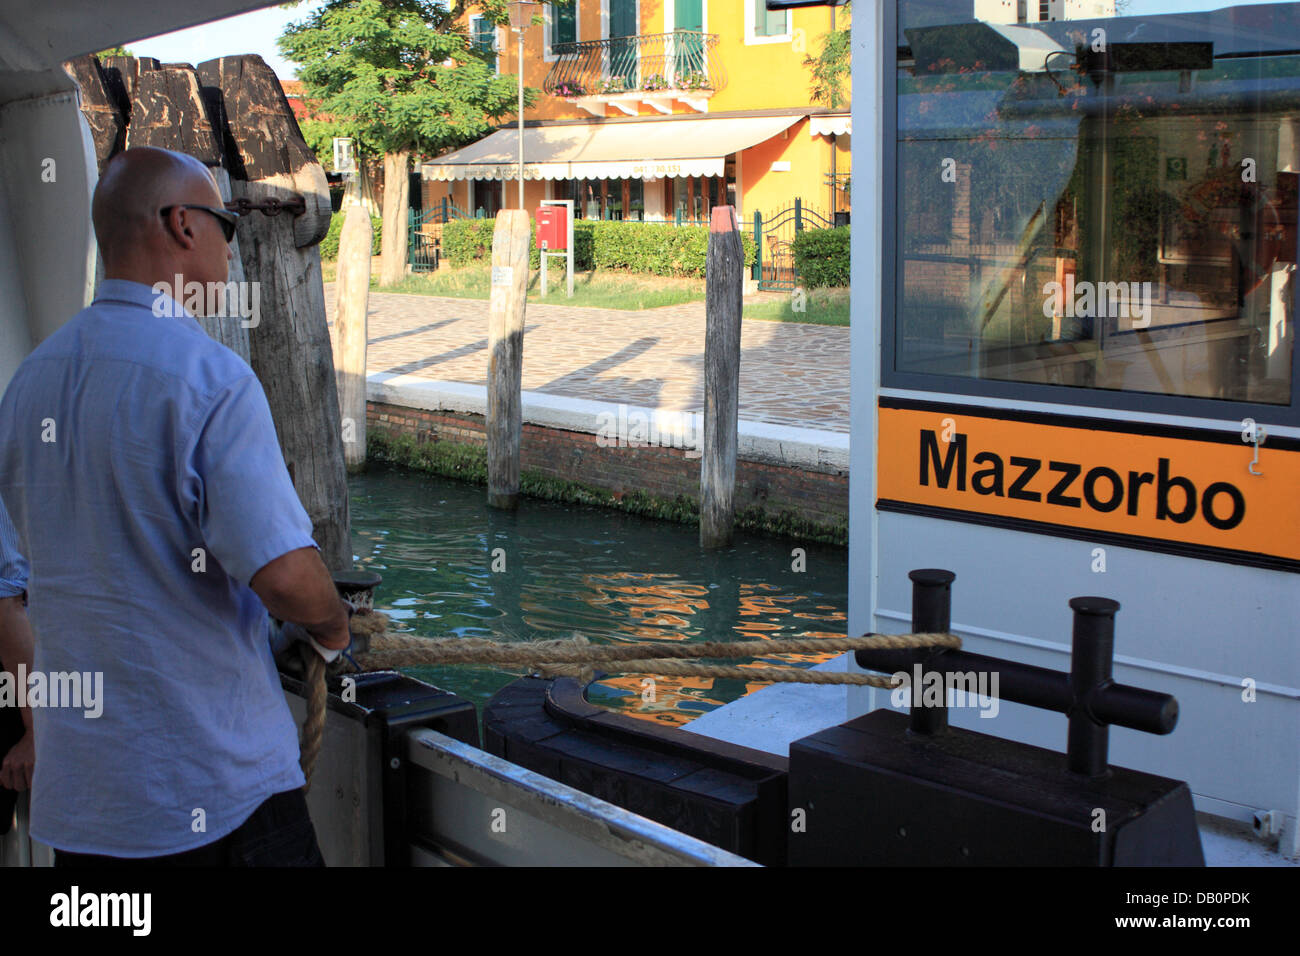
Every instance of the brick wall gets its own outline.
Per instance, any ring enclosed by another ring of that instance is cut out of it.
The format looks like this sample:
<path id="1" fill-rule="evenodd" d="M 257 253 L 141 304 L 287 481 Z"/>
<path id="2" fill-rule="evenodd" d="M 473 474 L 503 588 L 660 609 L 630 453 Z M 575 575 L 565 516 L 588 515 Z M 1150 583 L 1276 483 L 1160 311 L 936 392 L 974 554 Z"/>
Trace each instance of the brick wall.
<path id="1" fill-rule="evenodd" d="M 600 447 L 594 434 L 526 424 L 522 426 L 521 468 L 534 469 L 555 478 L 576 481 L 620 494 L 638 490 L 670 498 L 681 494 L 699 498 L 700 458 L 686 458 L 684 449 L 653 447 Z M 735 503 L 738 510 L 757 504 L 776 514 L 786 509 L 807 520 L 827 524 L 848 521 L 848 474 L 825 473 L 742 459 L 737 461 L 737 486 Z M 368 402 L 367 427 L 395 435 L 408 435 L 420 441 L 445 441 L 478 446 L 486 445 L 484 416 L 472 413 L 432 411 Z"/>

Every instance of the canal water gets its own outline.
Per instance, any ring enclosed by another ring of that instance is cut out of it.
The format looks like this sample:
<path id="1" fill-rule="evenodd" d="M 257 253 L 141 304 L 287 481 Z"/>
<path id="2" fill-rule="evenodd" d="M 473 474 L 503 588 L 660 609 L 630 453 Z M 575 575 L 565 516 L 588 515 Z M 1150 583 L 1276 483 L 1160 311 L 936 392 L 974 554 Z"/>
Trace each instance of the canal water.
<path id="1" fill-rule="evenodd" d="M 566 638 L 580 633 L 595 643 L 723 641 L 845 635 L 847 602 L 847 551 L 836 547 L 740 533 L 730 549 L 710 555 L 699 550 L 697 529 L 590 506 L 558 504 L 523 498 L 516 514 L 487 508 L 483 487 L 371 462 L 366 472 L 349 478 L 353 546 L 359 566 L 383 575 L 375 606 L 391 616 L 393 630 L 430 637 L 465 636 L 517 641 Z M 767 684 L 750 681 L 617 675 L 589 687 L 588 698 L 594 703 L 640 718 L 677 726 Z M 456 666 L 443 668 L 410 668 L 408 673 L 472 701 L 480 711 L 497 690 L 524 673 L 524 669 Z M 787 663 L 810 666 L 833 654 L 739 659 L 742 667 Z"/>

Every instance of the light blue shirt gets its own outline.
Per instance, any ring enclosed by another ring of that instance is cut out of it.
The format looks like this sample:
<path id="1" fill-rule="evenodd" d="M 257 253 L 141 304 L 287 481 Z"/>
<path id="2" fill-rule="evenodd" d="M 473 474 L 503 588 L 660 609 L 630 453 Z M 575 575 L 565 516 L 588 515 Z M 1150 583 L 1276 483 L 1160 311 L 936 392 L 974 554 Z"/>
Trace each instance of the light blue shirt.
<path id="1" fill-rule="evenodd" d="M 9 516 L 2 499 L 0 499 L 0 598 L 14 597 L 23 593 L 27 586 L 28 574 L 28 565 L 20 550 L 16 531 Z"/>
<path id="2" fill-rule="evenodd" d="M 0 402 L 0 487 L 30 566 L 28 614 L 34 628 L 36 672 L 102 672 L 102 714 L 95 719 L 76 707 L 32 708 L 36 745 L 31 824 L 33 837 L 60 850 L 127 857 L 172 854 L 211 843 L 237 828 L 270 794 L 302 786 L 297 735 L 270 652 L 268 612 L 247 583 L 258 570 L 280 555 L 313 544 L 311 525 L 287 474 L 264 391 L 246 362 L 211 338 L 172 299 L 136 282 L 105 280 L 94 302 L 41 344 L 20 366 Z"/>

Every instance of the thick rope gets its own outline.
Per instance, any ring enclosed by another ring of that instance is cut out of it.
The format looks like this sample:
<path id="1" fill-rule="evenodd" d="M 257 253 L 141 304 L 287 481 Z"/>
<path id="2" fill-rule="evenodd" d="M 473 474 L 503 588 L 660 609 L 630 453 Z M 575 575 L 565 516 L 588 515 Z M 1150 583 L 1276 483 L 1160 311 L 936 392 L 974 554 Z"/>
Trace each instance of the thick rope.
<path id="1" fill-rule="evenodd" d="M 764 657 L 778 654 L 840 652 L 865 649 L 961 648 L 961 639 L 952 634 L 934 633 L 828 638 L 689 643 L 659 642 L 617 645 L 592 645 L 582 635 L 570 640 L 498 642 L 479 638 L 432 639 L 387 633 L 388 616 L 380 612 L 359 612 L 350 620 L 353 634 L 370 636 L 370 651 L 351 658 L 361 672 L 413 666 L 482 665 L 524 666 L 544 677 L 574 676 L 588 683 L 593 677 L 592 664 L 612 673 L 707 677 L 747 681 L 870 686 L 889 689 L 896 687 L 892 677 L 856 673 L 815 671 L 794 667 L 758 667 L 689 663 L 681 658 L 713 658 Z M 301 763 L 308 787 L 322 740 L 327 700 L 324 660 L 306 644 L 301 645 L 306 666 L 307 714 L 300 733 Z M 653 647 L 654 658 L 643 656 Z"/>
<path id="2" fill-rule="evenodd" d="M 305 669 L 303 680 L 307 692 L 306 713 L 300 732 L 300 766 L 305 776 L 304 793 L 309 791 L 314 767 L 322 746 L 323 732 L 326 717 L 327 691 L 325 679 L 326 667 L 324 659 L 305 642 L 298 645 Z"/>
<path id="3" fill-rule="evenodd" d="M 659 642 L 622 645 L 592 645 L 584 639 L 501 643 L 479 638 L 432 639 L 390 634 L 372 636 L 370 651 L 354 658 L 363 671 L 405 666 L 441 666 L 455 664 L 481 664 L 539 666 L 551 664 L 613 664 L 632 661 L 641 673 L 646 662 L 686 658 L 713 658 L 764 657 L 779 654 L 837 652 L 865 649 L 905 649 L 936 646 L 960 648 L 960 639 L 950 634 L 926 633 L 902 635 L 870 635 L 859 637 L 688 643 Z M 646 654 L 653 649 L 653 658 Z"/>

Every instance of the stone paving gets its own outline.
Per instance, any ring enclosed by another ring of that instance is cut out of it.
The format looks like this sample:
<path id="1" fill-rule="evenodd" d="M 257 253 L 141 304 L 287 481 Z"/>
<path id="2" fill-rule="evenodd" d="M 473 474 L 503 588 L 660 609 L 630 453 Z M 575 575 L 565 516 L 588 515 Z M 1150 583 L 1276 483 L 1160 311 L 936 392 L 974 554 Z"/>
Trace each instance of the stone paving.
<path id="1" fill-rule="evenodd" d="M 703 301 L 636 312 L 529 303 L 526 312 L 522 386 L 524 390 L 667 410 L 702 412 L 705 310 Z M 741 325 L 740 419 L 848 433 L 849 429 L 849 329 L 838 327 L 746 320 Z M 368 372 L 400 373 L 423 379 L 486 384 L 488 301 L 372 292 L 369 301 Z M 325 285 L 328 318 L 332 323 L 335 296 L 333 282 Z"/>

